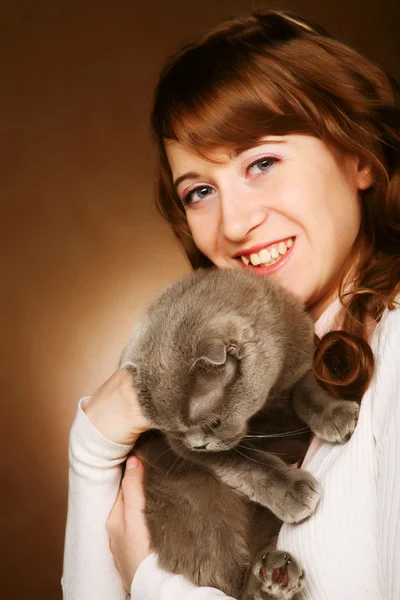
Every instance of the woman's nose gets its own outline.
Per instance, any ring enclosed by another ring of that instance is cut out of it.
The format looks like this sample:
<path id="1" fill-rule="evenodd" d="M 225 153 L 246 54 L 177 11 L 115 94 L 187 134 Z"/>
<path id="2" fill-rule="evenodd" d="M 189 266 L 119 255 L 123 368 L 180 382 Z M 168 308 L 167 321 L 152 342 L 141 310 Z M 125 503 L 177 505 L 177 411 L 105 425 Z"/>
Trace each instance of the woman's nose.
<path id="1" fill-rule="evenodd" d="M 249 194 L 243 193 L 239 193 L 236 191 L 226 195 L 221 201 L 221 232 L 224 237 L 230 241 L 239 242 L 245 239 L 251 231 L 255 229 L 265 221 L 268 215 L 268 209 Z"/>

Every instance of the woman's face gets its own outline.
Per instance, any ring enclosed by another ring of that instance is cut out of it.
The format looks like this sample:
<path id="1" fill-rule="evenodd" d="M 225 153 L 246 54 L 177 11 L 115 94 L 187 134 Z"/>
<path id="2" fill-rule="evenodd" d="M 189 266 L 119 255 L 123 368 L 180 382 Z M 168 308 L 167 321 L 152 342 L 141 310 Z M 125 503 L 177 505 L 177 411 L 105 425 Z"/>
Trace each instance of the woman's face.
<path id="1" fill-rule="evenodd" d="M 372 180 L 369 166 L 361 167 L 357 157 L 335 153 L 321 140 L 308 135 L 264 136 L 258 145 L 235 155 L 222 150 L 206 160 L 175 142 L 167 142 L 167 153 L 178 195 L 185 207 L 188 222 L 195 244 L 218 268 L 248 268 L 260 275 L 276 278 L 306 304 L 316 319 L 336 295 L 346 260 L 349 256 L 360 227 L 360 210 L 359 191 L 370 187 Z"/>

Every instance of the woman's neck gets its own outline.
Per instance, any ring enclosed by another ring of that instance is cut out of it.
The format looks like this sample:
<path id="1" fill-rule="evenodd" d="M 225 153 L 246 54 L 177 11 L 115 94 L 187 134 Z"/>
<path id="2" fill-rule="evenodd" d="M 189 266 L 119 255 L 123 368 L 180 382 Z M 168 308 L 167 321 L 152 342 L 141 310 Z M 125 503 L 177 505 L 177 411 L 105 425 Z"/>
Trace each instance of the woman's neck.
<path id="1" fill-rule="evenodd" d="M 331 304 L 337 300 L 339 296 L 339 292 L 336 287 L 332 292 L 326 295 L 321 299 L 313 305 L 308 307 L 307 311 L 315 322 L 317 322 L 324 312 L 328 309 Z"/>

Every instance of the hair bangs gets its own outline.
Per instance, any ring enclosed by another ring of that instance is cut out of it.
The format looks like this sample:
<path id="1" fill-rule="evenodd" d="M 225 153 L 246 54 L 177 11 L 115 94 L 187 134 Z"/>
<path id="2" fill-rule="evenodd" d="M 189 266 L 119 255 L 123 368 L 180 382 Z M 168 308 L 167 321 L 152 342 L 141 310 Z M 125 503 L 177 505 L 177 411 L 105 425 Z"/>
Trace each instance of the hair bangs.
<path id="1" fill-rule="evenodd" d="M 255 145 L 261 137 L 269 135 L 282 135 L 297 133 L 320 135 L 313 108 L 307 107 L 298 92 L 298 86 L 294 85 L 293 75 L 274 59 L 265 48 L 246 47 L 244 52 L 235 54 L 228 45 L 223 50 L 224 60 L 215 61 L 215 54 L 208 48 L 196 49 L 196 69 L 186 67 L 187 56 L 163 75 L 153 116 L 159 115 L 162 120 L 153 124 L 153 129 L 163 138 L 157 140 L 161 146 L 166 139 L 176 140 L 186 148 L 206 157 L 218 149 L 225 148 L 237 151 Z"/>

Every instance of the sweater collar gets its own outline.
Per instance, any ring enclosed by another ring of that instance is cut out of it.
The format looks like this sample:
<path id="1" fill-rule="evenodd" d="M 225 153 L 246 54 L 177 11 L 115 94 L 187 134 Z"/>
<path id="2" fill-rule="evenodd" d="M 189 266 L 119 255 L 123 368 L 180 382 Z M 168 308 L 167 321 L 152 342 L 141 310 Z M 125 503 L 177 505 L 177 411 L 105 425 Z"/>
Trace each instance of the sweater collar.
<path id="1" fill-rule="evenodd" d="M 327 332 L 338 327 L 335 323 L 335 319 L 341 307 L 341 303 L 339 298 L 336 298 L 325 310 L 316 321 L 314 324 L 314 330 L 316 334 L 319 338 L 323 337 Z"/>

